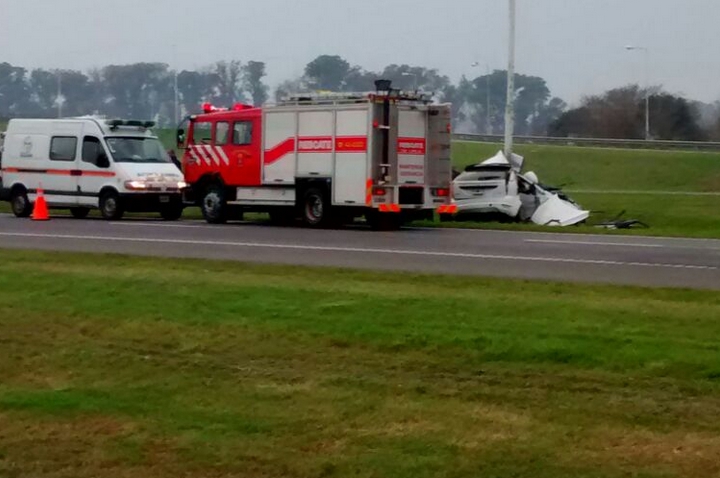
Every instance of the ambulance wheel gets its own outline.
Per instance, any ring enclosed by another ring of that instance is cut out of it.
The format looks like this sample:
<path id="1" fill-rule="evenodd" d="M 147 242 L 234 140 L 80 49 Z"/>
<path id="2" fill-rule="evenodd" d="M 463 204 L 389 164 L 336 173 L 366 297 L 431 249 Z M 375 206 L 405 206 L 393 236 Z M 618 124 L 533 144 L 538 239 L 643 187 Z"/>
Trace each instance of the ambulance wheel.
<path id="1" fill-rule="evenodd" d="M 83 219 L 87 217 L 90 211 L 90 208 L 77 207 L 75 208 L 71 208 L 70 211 L 71 215 L 76 219 Z"/>
<path id="2" fill-rule="evenodd" d="M 324 194 L 322 190 L 313 188 L 307 190 L 303 198 L 302 209 L 302 217 L 303 221 L 307 226 L 314 227 L 322 227 L 327 226 L 330 222 L 330 207 L 328 203 L 326 194 Z"/>
<path id="3" fill-rule="evenodd" d="M 182 216 L 184 209 L 182 204 L 178 203 L 179 204 L 172 204 L 162 207 L 160 211 L 160 214 L 163 220 L 170 221 L 174 221 L 178 220 Z"/>
<path id="4" fill-rule="evenodd" d="M 99 205 L 99 207 L 102 217 L 106 220 L 119 220 L 124 216 L 124 212 L 119 195 L 116 191 L 110 190 L 101 194 Z"/>
<path id="5" fill-rule="evenodd" d="M 26 190 L 23 188 L 17 188 L 12 192 L 11 199 L 11 205 L 12 211 L 16 217 L 23 218 L 29 217 L 32 213 L 32 205 L 29 200 L 27 194 Z"/>
<path id="6" fill-rule="evenodd" d="M 221 224 L 227 222 L 227 206 L 225 202 L 225 195 L 223 186 L 219 184 L 210 184 L 206 188 L 201 201 L 201 209 L 204 219 L 211 224 Z"/>

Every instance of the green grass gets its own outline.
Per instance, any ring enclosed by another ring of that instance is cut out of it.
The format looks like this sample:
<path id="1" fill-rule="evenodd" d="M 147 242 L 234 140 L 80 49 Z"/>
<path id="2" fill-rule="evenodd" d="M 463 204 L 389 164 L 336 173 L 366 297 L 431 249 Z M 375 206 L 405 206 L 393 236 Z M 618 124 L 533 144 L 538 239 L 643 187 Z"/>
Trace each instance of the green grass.
<path id="1" fill-rule="evenodd" d="M 269 476 L 463 477 L 467 476 L 600 477 L 705 477 L 720 474 L 720 356 L 717 338 L 720 332 L 720 295 L 710 292 L 575 285 L 155 259 L 0 251 L 0 476 L 69 477 L 161 476 Z"/>
<path id="2" fill-rule="evenodd" d="M 704 192 L 720 192 L 720 153 L 644 150 L 534 145 L 517 145 L 514 150 L 525 157 L 525 171 L 535 171 L 543 183 L 560 186 L 572 190 L 659 191 Z M 500 144 L 455 142 L 453 146 L 454 163 L 461 168 L 488 158 L 503 148 Z"/>

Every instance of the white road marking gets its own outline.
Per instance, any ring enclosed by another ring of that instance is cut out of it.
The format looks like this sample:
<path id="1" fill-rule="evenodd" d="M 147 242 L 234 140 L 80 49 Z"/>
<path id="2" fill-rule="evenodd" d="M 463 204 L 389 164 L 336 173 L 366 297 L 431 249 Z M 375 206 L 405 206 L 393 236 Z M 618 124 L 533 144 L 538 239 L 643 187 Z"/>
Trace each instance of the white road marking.
<path id="1" fill-rule="evenodd" d="M 681 246 L 674 246 L 654 244 L 624 243 L 582 241 L 558 240 L 526 239 L 523 242 L 534 243 L 554 244 L 577 245 L 606 246 L 627 247 L 659 248 L 672 247 L 683 247 Z"/>
<path id="2" fill-rule="evenodd" d="M 203 228 L 212 229 L 218 229 L 222 227 L 218 225 L 210 225 L 199 223 L 199 222 L 193 225 L 189 224 L 171 224 L 144 222 L 109 222 L 110 225 L 115 226 L 153 227 L 172 228 L 194 228 L 199 229 Z"/>
<path id="3" fill-rule="evenodd" d="M 563 191 L 572 194 L 601 194 L 624 195 L 649 195 L 682 196 L 720 196 L 720 192 L 702 192 L 680 191 L 669 191 L 631 190 L 580 190 L 568 189 Z"/>
<path id="4" fill-rule="evenodd" d="M 630 238 L 642 240 L 677 241 L 682 241 L 704 243 L 716 243 L 720 248 L 720 239 L 710 238 L 681 237 L 667 236 L 632 235 L 620 234 L 604 234 L 578 233 L 570 231 L 562 232 L 528 231 L 521 230 L 501 229 L 468 228 L 460 227 L 407 227 L 402 230 L 431 231 L 438 231 L 446 233 L 457 231 L 468 233 L 480 233 L 530 236 L 534 235 L 547 236 L 581 237 L 602 239 L 613 238 Z"/>
<path id="5" fill-rule="evenodd" d="M 66 239 L 71 240 L 144 243 L 171 244 L 202 246 L 217 246 L 295 250 L 356 253 L 440 257 L 494 260 L 575 264 L 645 267 L 702 270 L 717 270 L 719 267 L 682 264 L 670 264 L 581 259 L 483 254 L 442 252 L 434 251 L 348 247 L 319 246 L 246 242 L 214 241 L 171 239 L 136 238 L 105 236 L 88 236 L 57 234 L 16 233 L 0 232 L 0 237 L 38 238 L 45 239 Z"/>

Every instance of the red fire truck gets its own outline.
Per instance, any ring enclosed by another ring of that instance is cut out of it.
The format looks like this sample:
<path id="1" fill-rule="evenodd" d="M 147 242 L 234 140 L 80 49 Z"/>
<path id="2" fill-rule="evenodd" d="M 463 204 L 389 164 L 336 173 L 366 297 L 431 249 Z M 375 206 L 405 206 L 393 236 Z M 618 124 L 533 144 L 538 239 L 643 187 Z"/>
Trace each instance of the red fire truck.
<path id="1" fill-rule="evenodd" d="M 187 117 L 187 134 L 184 123 L 178 131 L 178 146 L 184 148 L 183 169 L 188 188 L 185 195 L 186 202 L 197 204 L 208 223 L 222 223 L 245 212 L 268 212 L 275 223 L 289 223 L 300 217 L 307 226 L 317 227 L 343 223 L 363 216 L 375 228 L 397 228 L 405 221 L 433 217 L 434 212 L 452 214 L 450 140 L 451 132 L 450 105 L 434 104 L 423 94 L 405 93 L 392 89 L 389 82 L 379 80 L 377 92 L 357 94 L 318 94 L 290 97 L 275 105 L 258 108 L 240 104 L 228 109 L 220 109 L 207 104 L 203 106 L 204 113 Z"/>

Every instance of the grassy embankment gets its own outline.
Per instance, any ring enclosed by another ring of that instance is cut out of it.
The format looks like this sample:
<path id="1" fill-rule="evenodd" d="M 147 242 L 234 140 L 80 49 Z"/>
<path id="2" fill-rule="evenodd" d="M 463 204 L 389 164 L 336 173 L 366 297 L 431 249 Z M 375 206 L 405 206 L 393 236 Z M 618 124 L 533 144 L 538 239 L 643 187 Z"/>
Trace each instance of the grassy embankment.
<path id="1" fill-rule="evenodd" d="M 565 187 L 570 195 L 584 207 L 595 212 L 591 217 L 591 224 L 613 217 L 626 210 L 625 218 L 636 218 L 650 225 L 650 229 L 640 229 L 630 233 L 676 236 L 707 237 L 720 238 L 720 195 L 683 195 L 677 193 L 720 193 L 720 153 L 638 150 L 557 146 L 519 145 L 516 151 L 526 157 L 526 171 L 534 170 L 543 183 Z M 500 149 L 501 145 L 471 143 L 455 143 L 454 148 L 455 165 L 460 168 L 491 156 Z M 482 224 L 481 227 L 498 227 L 515 229 L 558 230 L 524 225 L 494 225 Z M 573 232 L 598 232 L 595 227 L 583 226 L 562 229 Z"/>
<path id="2" fill-rule="evenodd" d="M 463 477 L 467 476 L 600 477 L 706 477 L 720 474 L 720 355 L 718 348 L 720 297 L 712 292 L 660 290 L 390 274 L 155 259 L 0 251 L 0 476 L 68 477 L 169 476 L 288 476 Z"/>

